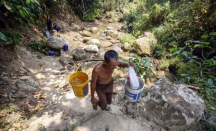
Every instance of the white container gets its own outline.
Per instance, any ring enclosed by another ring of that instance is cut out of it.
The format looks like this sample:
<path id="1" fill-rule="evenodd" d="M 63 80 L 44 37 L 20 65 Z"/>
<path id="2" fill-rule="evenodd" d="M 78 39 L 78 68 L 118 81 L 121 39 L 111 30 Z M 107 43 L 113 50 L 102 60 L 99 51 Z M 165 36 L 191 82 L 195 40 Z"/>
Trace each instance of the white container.
<path id="1" fill-rule="evenodd" d="M 140 86 L 139 88 L 135 90 L 130 88 L 130 86 L 127 82 L 127 79 L 125 82 L 126 87 L 125 85 L 126 88 L 125 91 L 125 95 L 127 99 L 131 102 L 135 102 L 139 100 L 141 95 L 142 90 L 143 92 L 144 86 L 144 82 L 139 76 L 138 78 Z"/>

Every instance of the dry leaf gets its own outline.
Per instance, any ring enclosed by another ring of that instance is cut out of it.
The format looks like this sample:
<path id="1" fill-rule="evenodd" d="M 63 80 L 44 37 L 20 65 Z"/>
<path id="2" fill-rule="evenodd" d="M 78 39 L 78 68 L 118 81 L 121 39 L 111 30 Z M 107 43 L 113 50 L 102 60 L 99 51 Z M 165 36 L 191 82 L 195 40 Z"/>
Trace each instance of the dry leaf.
<path id="1" fill-rule="evenodd" d="M 59 87 L 60 82 L 59 82 L 55 84 L 54 85 L 55 88 Z"/>
<path id="2" fill-rule="evenodd" d="M 17 74 L 17 76 L 25 76 L 25 74 Z"/>

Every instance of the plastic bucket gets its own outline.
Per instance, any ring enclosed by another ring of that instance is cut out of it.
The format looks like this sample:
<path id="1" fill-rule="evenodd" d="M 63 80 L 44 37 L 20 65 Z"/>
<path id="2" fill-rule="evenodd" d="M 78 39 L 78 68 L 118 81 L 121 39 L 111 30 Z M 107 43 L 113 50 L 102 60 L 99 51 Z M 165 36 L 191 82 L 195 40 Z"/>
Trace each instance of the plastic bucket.
<path id="1" fill-rule="evenodd" d="M 139 76 L 138 78 L 140 86 L 139 89 L 131 89 L 130 85 L 127 83 L 127 79 L 125 82 L 126 87 L 125 94 L 126 98 L 131 102 L 135 102 L 139 100 L 141 95 L 142 90 L 143 92 L 144 86 L 144 82 Z"/>
<path id="2" fill-rule="evenodd" d="M 89 82 L 88 75 L 85 73 L 81 72 L 77 72 L 73 74 L 72 74 L 69 79 L 69 81 L 74 91 L 75 96 L 81 98 L 85 97 L 88 93 L 89 89 L 88 88 L 88 80 Z M 82 80 L 82 83 L 78 83 L 78 84 L 72 80 L 74 79 L 74 81 L 77 77 L 78 79 Z"/>

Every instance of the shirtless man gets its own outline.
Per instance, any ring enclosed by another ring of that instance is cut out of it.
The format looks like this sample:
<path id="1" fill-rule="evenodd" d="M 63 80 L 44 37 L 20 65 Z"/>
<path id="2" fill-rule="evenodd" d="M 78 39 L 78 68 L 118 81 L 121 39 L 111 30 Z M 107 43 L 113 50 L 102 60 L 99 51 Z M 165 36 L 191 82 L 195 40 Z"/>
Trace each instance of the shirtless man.
<path id="1" fill-rule="evenodd" d="M 111 110 L 110 105 L 112 101 L 113 85 L 114 79 L 113 81 L 112 75 L 114 70 L 117 66 L 122 68 L 129 67 L 129 64 L 120 64 L 119 61 L 118 53 L 116 51 L 110 50 L 106 52 L 104 56 L 104 60 L 103 63 L 100 63 L 95 66 L 92 73 L 91 88 L 91 101 L 93 105 L 93 109 L 97 110 L 98 105 L 102 110 L 110 111 Z M 96 99 L 94 95 L 95 91 L 96 91 L 99 98 L 99 101 Z M 130 65 L 132 66 L 136 65 L 132 62 L 130 62 Z"/>

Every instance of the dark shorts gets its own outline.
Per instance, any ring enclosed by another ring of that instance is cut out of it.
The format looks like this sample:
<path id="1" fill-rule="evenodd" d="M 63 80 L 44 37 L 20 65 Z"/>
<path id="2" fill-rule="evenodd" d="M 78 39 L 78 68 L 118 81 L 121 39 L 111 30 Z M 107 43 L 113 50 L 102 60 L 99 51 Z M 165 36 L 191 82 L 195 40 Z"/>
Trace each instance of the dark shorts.
<path id="1" fill-rule="evenodd" d="M 114 79 L 113 79 L 107 84 L 102 84 L 96 83 L 96 91 L 99 98 L 99 102 L 98 105 L 100 106 L 102 110 L 106 109 L 107 105 L 107 104 L 111 104 L 112 103 L 112 99 L 113 87 Z"/>

